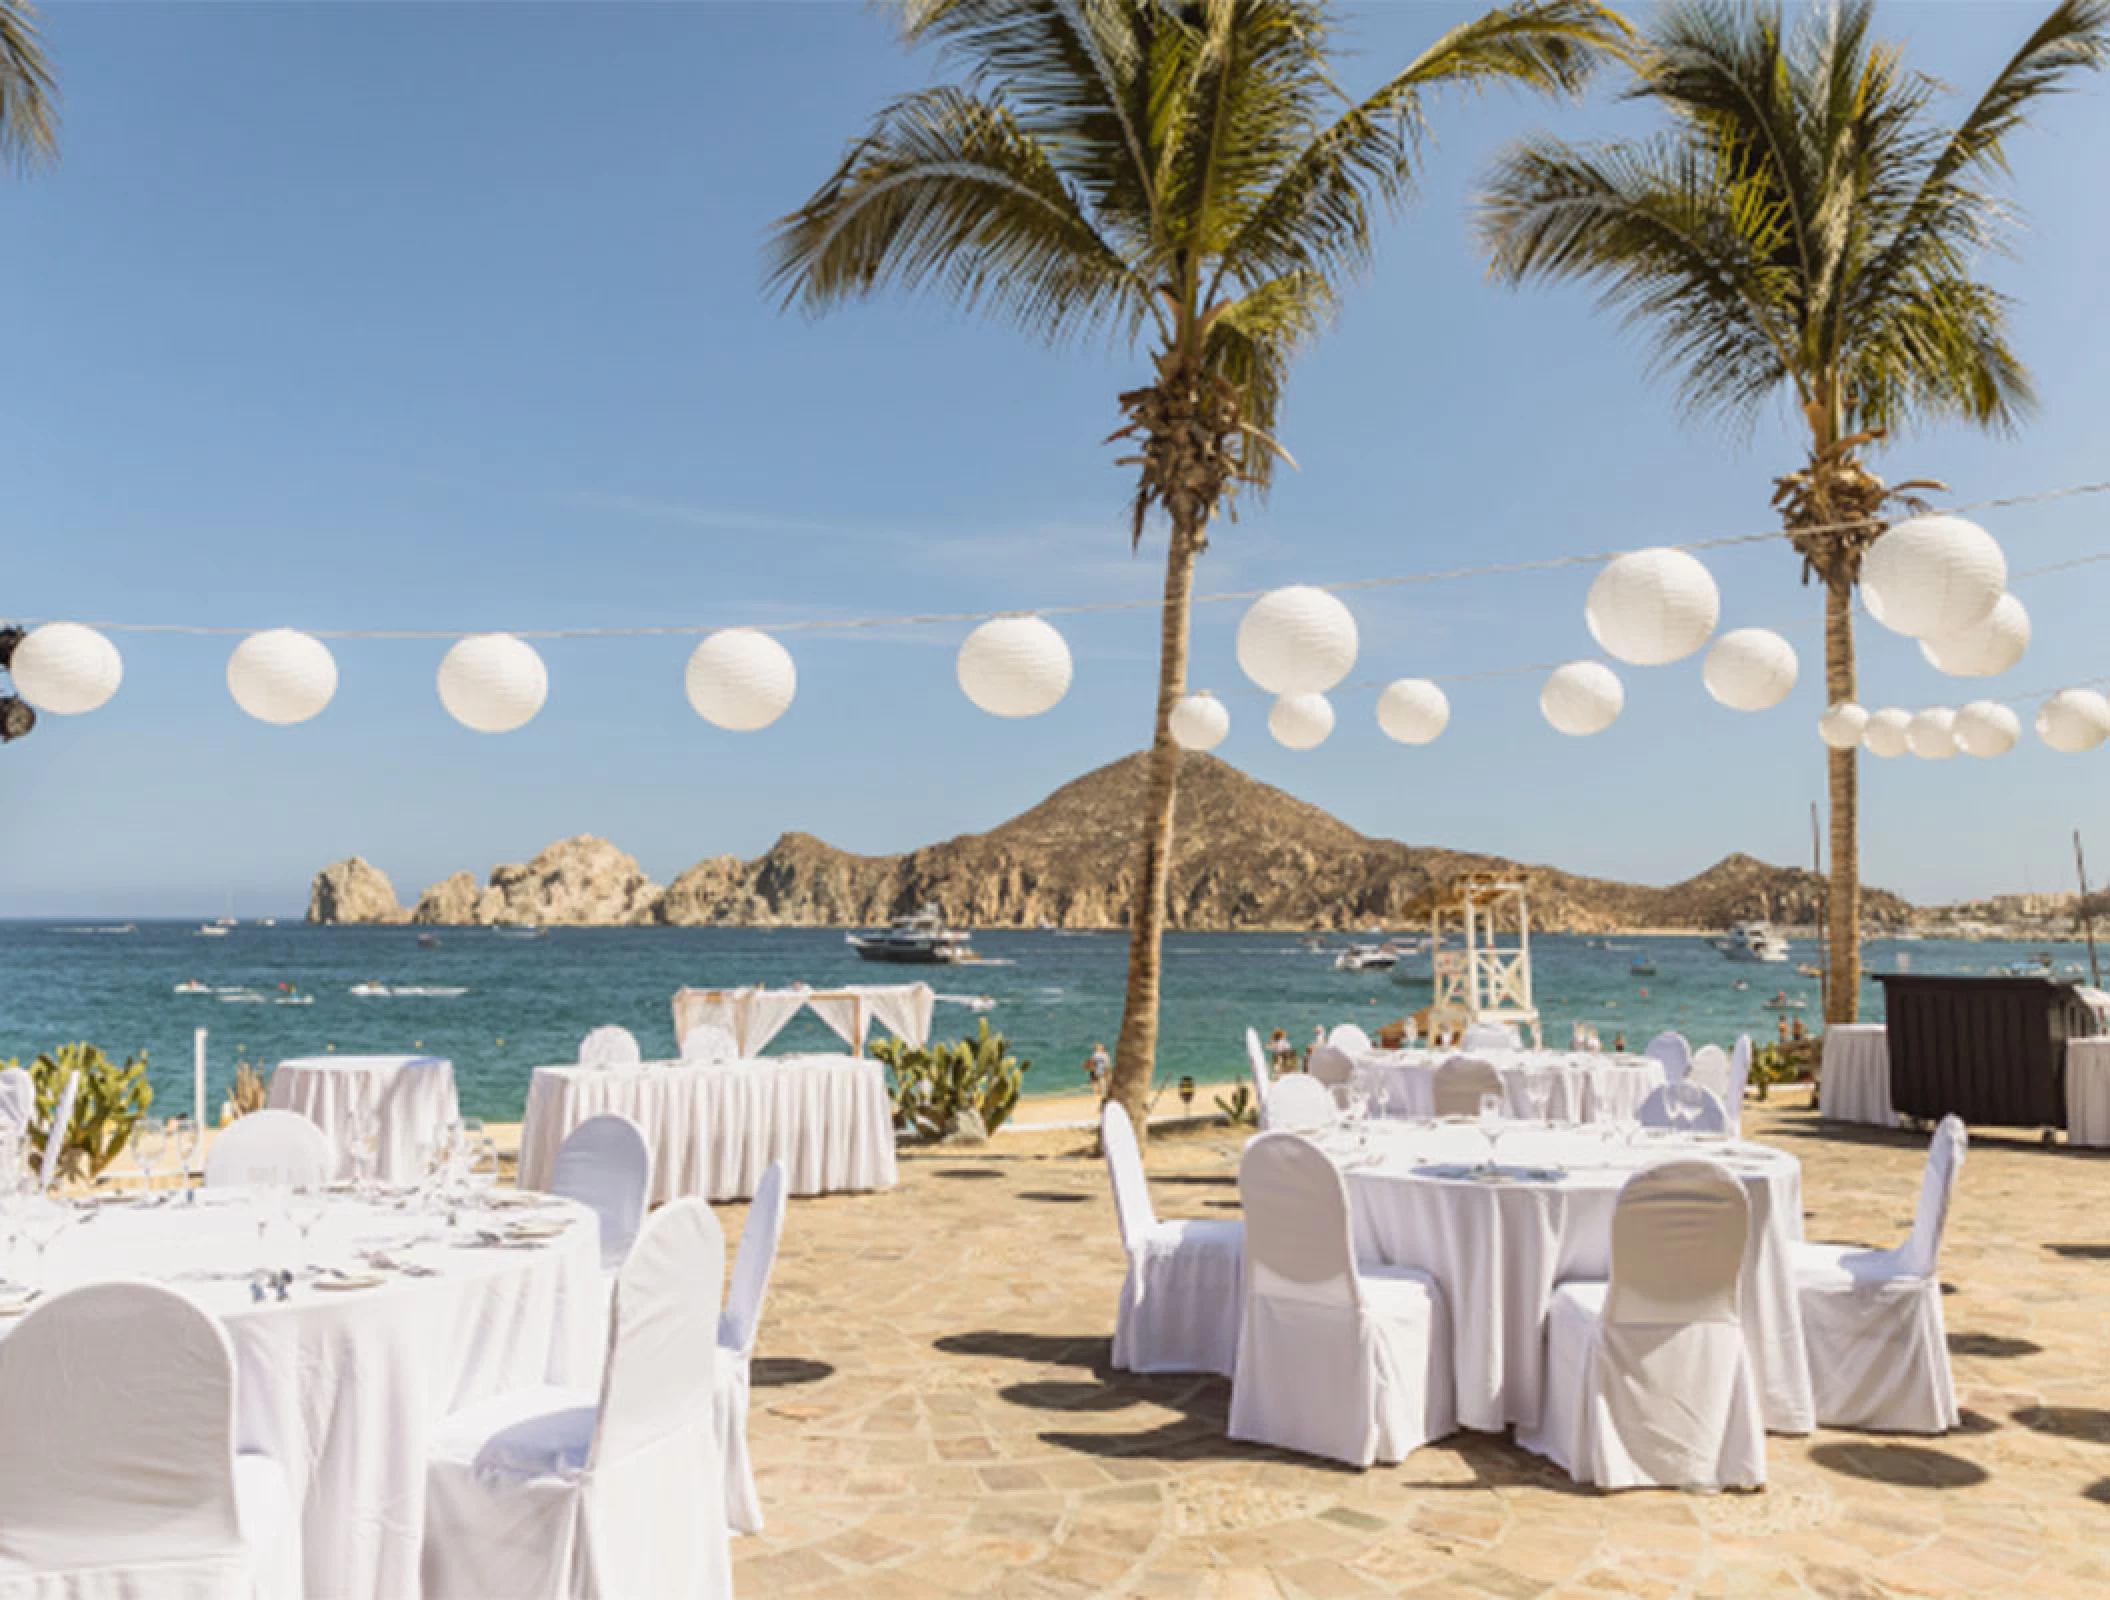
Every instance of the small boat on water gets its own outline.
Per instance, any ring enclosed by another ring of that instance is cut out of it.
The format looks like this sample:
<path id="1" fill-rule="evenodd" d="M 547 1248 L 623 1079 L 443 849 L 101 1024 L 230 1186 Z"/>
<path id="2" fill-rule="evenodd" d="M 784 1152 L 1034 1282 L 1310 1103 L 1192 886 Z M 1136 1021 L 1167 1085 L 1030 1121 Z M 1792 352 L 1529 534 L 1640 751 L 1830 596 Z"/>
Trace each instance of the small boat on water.
<path id="1" fill-rule="evenodd" d="M 501 922 L 493 925 L 493 932 L 501 937 L 525 939 L 539 939 L 548 937 L 549 928 L 530 922 Z"/>
<path id="2" fill-rule="evenodd" d="M 437 935 L 429 932 L 421 932 L 416 937 L 416 942 L 419 947 L 428 949 L 438 947 L 440 941 Z"/>
<path id="3" fill-rule="evenodd" d="M 1399 958 L 1399 950 L 1388 944 L 1360 944 L 1341 951 L 1335 958 L 1333 965 L 1335 970 L 1352 972 L 1389 970 L 1395 966 Z"/>
<path id="4" fill-rule="evenodd" d="M 1824 976 L 1823 969 L 1814 963 L 1798 963 L 1796 969 L 1797 973 L 1805 978 L 1820 979 Z"/>
<path id="5" fill-rule="evenodd" d="M 846 935 L 846 941 L 862 959 L 881 962 L 916 964 L 951 964 L 976 960 L 967 931 L 948 928 L 941 909 L 932 903 L 909 915 L 895 918 L 884 932 Z"/>
<path id="6" fill-rule="evenodd" d="M 1802 1011 L 1807 1009 L 1807 1002 L 1803 997 L 1791 996 L 1784 991 L 1778 991 L 1774 996 L 1763 1003 L 1765 1009 L 1778 1012 Z"/>
<path id="7" fill-rule="evenodd" d="M 208 994 L 213 992 L 212 988 L 198 980 L 193 979 L 178 984 L 173 987 L 173 993 L 188 995 Z"/>
<path id="8" fill-rule="evenodd" d="M 216 922 L 200 925 L 196 931 L 198 936 L 223 938 L 229 935 L 230 929 L 227 925 Z"/>
<path id="9" fill-rule="evenodd" d="M 1629 969 L 1630 976 L 1643 977 L 1651 977 L 1657 975 L 1657 966 L 1645 956 L 1631 962 Z"/>
<path id="10" fill-rule="evenodd" d="M 1790 957 L 1789 942 L 1774 931 L 1769 921 L 1757 919 L 1739 922 L 1733 925 L 1724 936 L 1713 941 L 1715 948 L 1728 960 L 1772 963 L 1786 963 Z"/>

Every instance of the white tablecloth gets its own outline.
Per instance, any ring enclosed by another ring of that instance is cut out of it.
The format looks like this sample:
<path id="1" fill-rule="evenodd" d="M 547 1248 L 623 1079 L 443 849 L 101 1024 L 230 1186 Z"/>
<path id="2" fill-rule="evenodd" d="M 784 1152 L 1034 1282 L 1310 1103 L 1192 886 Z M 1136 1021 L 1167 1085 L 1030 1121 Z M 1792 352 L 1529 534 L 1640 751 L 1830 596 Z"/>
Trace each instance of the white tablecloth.
<path id="1" fill-rule="evenodd" d="M 784 1161 L 789 1193 L 800 1196 L 890 1188 L 898 1181 L 890 1103 L 882 1063 L 846 1055 L 807 1055 L 707 1064 L 660 1063 L 628 1068 L 541 1067 L 533 1073 L 521 1139 L 520 1182 L 524 1188 L 546 1188 L 556 1153 L 567 1132 L 591 1115 L 615 1111 L 642 1126 L 654 1156 L 652 1198 L 655 1203 L 690 1194 L 723 1201 L 750 1197 L 772 1158 Z"/>
<path id="2" fill-rule="evenodd" d="M 398 1600 L 418 1593 L 427 1436 L 451 1411 L 506 1390 L 544 1384 L 595 1384 L 606 1336 L 598 1225 L 586 1208 L 546 1198 L 536 1211 L 465 1212 L 461 1240 L 503 1218 L 551 1217 L 566 1227 L 557 1240 L 530 1248 L 481 1247 L 449 1241 L 440 1218 L 336 1196 L 304 1245 L 281 1218 L 259 1244 L 256 1201 L 238 1189 L 202 1191 L 196 1203 L 145 1209 L 110 1204 L 68 1230 L 50 1249 L 47 1291 L 114 1277 L 155 1278 L 191 1296 L 227 1326 L 237 1361 L 237 1447 L 268 1453 L 287 1470 L 301 1517 L 306 1595 L 312 1600 Z M 329 1291 L 303 1273 L 286 1302 L 253 1300 L 248 1276 L 259 1267 L 318 1264 L 359 1270 L 358 1250 L 374 1246 L 435 1269 L 433 1277 L 386 1273 L 380 1286 Z M 19 1324 L 0 1317 L 0 1337 Z"/>
<path id="3" fill-rule="evenodd" d="M 2066 1053 L 2067 1142 L 2075 1145 L 2110 1146 L 2110 1036 L 2069 1040 Z"/>
<path id="4" fill-rule="evenodd" d="M 1501 1164 L 1565 1168 L 1559 1179 L 1493 1182 L 1423 1170 L 1434 1164 L 1483 1163 L 1488 1147 L 1476 1128 L 1452 1123 L 1420 1130 L 1384 1123 L 1370 1128 L 1368 1156 L 1345 1158 L 1358 1258 L 1426 1270 L 1441 1283 L 1451 1318 L 1458 1418 L 1463 1426 L 1489 1431 L 1537 1423 L 1544 1388 L 1544 1328 L 1552 1293 L 1561 1281 L 1609 1276 L 1611 1220 L 1621 1186 L 1635 1171 L 1665 1159 L 1696 1156 L 1723 1161 L 1743 1182 L 1752 1205 L 1752 1234 L 1743 1272 L 1741 1316 L 1769 1431 L 1806 1434 L 1814 1425 L 1814 1404 L 1794 1286 L 1792 1250 L 1802 1233 L 1801 1172 L 1793 1156 L 1767 1147 L 1729 1141 L 1645 1136 L 1631 1144 L 1590 1131 L 1511 1127 L 1498 1146 Z"/>
<path id="5" fill-rule="evenodd" d="M 352 1114 L 380 1119 L 376 1177 L 387 1183 L 412 1183 L 423 1177 L 422 1147 L 442 1124 L 459 1119 L 459 1104 L 451 1061 L 431 1056 L 375 1055 L 331 1055 L 281 1060 L 271 1077 L 268 1105 L 301 1113 L 320 1126 L 332 1145 L 337 1179 L 352 1177 L 351 1159 L 344 1143 Z"/>
<path id="6" fill-rule="evenodd" d="M 1469 1052 L 1453 1049 L 1415 1048 L 1372 1052 L 1357 1059 L 1357 1065 L 1369 1074 L 1382 1101 L 1372 1110 L 1388 1117 L 1423 1118 L 1433 1115 L 1433 1072 L 1441 1063 L 1463 1053 L 1493 1064 L 1504 1083 L 1511 1115 L 1521 1118 L 1533 1115 L 1525 1085 L 1532 1071 L 1544 1071 L 1550 1089 L 1547 1116 L 1561 1122 L 1595 1122 L 1635 1116 L 1642 1100 L 1666 1080 L 1662 1064 L 1644 1056 L 1534 1049 L 1483 1049 Z"/>
<path id="7" fill-rule="evenodd" d="M 1826 1119 L 1893 1127 L 1901 1124 L 1891 1105 L 1887 1036 L 1883 1024 L 1832 1024 L 1825 1030 L 1819 1078 L 1819 1113 Z"/>

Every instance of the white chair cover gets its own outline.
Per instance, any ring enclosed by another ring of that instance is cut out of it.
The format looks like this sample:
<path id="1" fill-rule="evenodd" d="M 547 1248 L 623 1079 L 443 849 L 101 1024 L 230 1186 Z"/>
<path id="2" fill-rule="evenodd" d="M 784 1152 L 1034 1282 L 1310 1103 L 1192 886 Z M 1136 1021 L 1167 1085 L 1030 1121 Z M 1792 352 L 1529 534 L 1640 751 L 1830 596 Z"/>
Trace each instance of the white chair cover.
<path id="1" fill-rule="evenodd" d="M 1730 1116 L 1732 1132 L 1741 1132 L 1741 1114 L 1748 1089 L 1754 1051 L 1750 1035 L 1740 1034 L 1731 1053 L 1730 1092 L 1725 1104 Z"/>
<path id="2" fill-rule="evenodd" d="M 1245 1219 L 1246 1295 L 1229 1418 L 1229 1435 L 1367 1467 L 1374 1461 L 1397 1462 L 1414 1448 L 1455 1429 L 1449 1321 L 1440 1289 L 1428 1275 L 1408 1268 L 1357 1268 L 1351 1241 L 1348 1201 L 1341 1173 L 1317 1147 L 1291 1134 L 1267 1133 L 1247 1144 L 1238 1181 Z"/>
<path id="3" fill-rule="evenodd" d="M 591 1067 L 622 1067 L 641 1065 L 642 1055 L 637 1039 L 628 1029 L 618 1025 L 611 1024 L 595 1028 L 586 1035 L 579 1046 L 578 1064 Z"/>
<path id="4" fill-rule="evenodd" d="M 12 1067 L 0 1071 L 0 1123 L 11 1124 L 18 1136 L 25 1134 L 34 1118 L 35 1106 L 35 1089 L 33 1077 L 25 1068 Z"/>
<path id="5" fill-rule="evenodd" d="M 92 1284 L 63 1293 L 35 1308 L 0 1346 L 0 1406 L 11 1444 L 0 1452 L 0 1593 L 50 1600 L 249 1600 L 249 1596 L 298 1598 L 301 1591 L 299 1530 L 284 1472 L 265 1456 L 237 1456 L 234 1449 L 234 1356 L 222 1326 L 182 1295 L 158 1285 L 118 1281 Z"/>
<path id="6" fill-rule="evenodd" d="M 1329 1089 L 1350 1083 L 1354 1072 L 1354 1061 L 1346 1051 L 1329 1044 L 1315 1047 L 1307 1058 L 1306 1067 L 1309 1076 Z"/>
<path id="7" fill-rule="evenodd" d="M 1942 1119 L 1931 1142 L 1913 1228 L 1904 1243 L 1890 1250 L 1802 1244 L 1796 1255 L 1797 1290 L 1820 1425 L 1836 1427 L 1932 1434 L 1956 1427 L 1960 1415 L 1954 1391 L 1937 1268 L 1949 1206 L 1968 1144 L 1964 1124 L 1953 1114 Z"/>
<path id="8" fill-rule="evenodd" d="M 739 1533 L 760 1533 L 764 1522 L 747 1443 L 751 1390 L 751 1362 L 768 1285 L 779 1247 L 785 1216 L 785 1173 L 781 1161 L 772 1161 L 758 1186 L 743 1227 L 718 1332 L 717 1427 L 724 1468 L 727 1523 Z"/>
<path id="9" fill-rule="evenodd" d="M 1323 1128 L 1335 1121 L 1335 1108 L 1331 1095 L 1325 1086 L 1306 1073 L 1290 1073 L 1280 1078 L 1268 1089 L 1265 1104 L 1265 1123 L 1270 1130 Z"/>
<path id="10" fill-rule="evenodd" d="M 1521 1046 L 1521 1036 L 1513 1025 L 1496 1022 L 1475 1022 L 1466 1029 L 1460 1047 L 1465 1051 L 1515 1049 Z"/>
<path id="11" fill-rule="evenodd" d="M 39 1174 L 39 1186 L 47 1192 L 57 1177 L 61 1158 L 64 1150 L 79 1089 L 80 1075 L 77 1070 L 69 1074 L 61 1090 L 46 1135 Z"/>
<path id="12" fill-rule="evenodd" d="M 1577 1481 L 1614 1489 L 1647 1486 L 1711 1488 L 1761 1486 L 1765 1481 L 1765 1443 L 1758 1394 L 1739 1317 L 1740 1283 L 1750 1224 L 1749 1201 L 1740 1182 L 1725 1169 L 1705 1161 L 1671 1161 L 1646 1170 L 1627 1181 L 1614 1212 L 1610 1282 L 1570 1282 L 1556 1290 L 1548 1319 L 1546 1380 L 1539 1426 L 1517 1431 L 1520 1446 L 1556 1461 Z"/>
<path id="13" fill-rule="evenodd" d="M 684 1062 L 695 1064 L 723 1063 L 739 1059 L 739 1048 L 733 1032 L 713 1022 L 701 1022 L 690 1028 L 680 1041 L 680 1055 Z"/>
<path id="14" fill-rule="evenodd" d="M 706 1202 L 688 1198 L 668 1204 L 647 1221 L 617 1279 L 601 1391 L 546 1389 L 498 1397 L 450 1419 L 440 1430 L 428 1467 L 423 1582 L 425 1600 L 631 1600 L 718 1600 L 732 1594 L 721 1457 L 715 1447 L 716 1346 L 724 1263 L 723 1235 Z"/>
<path id="15" fill-rule="evenodd" d="M 1685 1077 L 1691 1066 L 1691 1049 L 1685 1036 L 1675 1031 L 1669 1031 L 1659 1034 L 1650 1040 L 1643 1054 L 1662 1063 L 1668 1081 L 1675 1082 Z"/>
<path id="16" fill-rule="evenodd" d="M 1101 1138 L 1128 1266 L 1119 1304 L 1111 1358 L 1115 1369 L 1139 1372 L 1209 1372 L 1229 1376 L 1235 1366 L 1241 1309 L 1244 1239 L 1241 1223 L 1216 1219 L 1159 1220 L 1155 1215 L 1131 1121 L 1119 1102 L 1108 1101 L 1101 1114 Z"/>
<path id="17" fill-rule="evenodd" d="M 651 1180 L 651 1154 L 642 1129 L 627 1117 L 609 1113 L 586 1118 L 564 1138 L 552 1165 L 548 1188 L 551 1193 L 578 1201 L 592 1208 L 599 1217 L 604 1270 L 619 1268 L 630 1252 L 645 1215 Z"/>
<path id="18" fill-rule="evenodd" d="M 1506 1108 L 1507 1096 L 1500 1074 L 1490 1062 L 1469 1056 L 1454 1056 L 1440 1064 L 1430 1076 L 1434 1114 L 1439 1117 L 1477 1116 L 1482 1096 L 1491 1094 L 1501 1098 Z"/>
<path id="19" fill-rule="evenodd" d="M 307 1117 L 289 1110 L 266 1108 L 248 1113 L 217 1133 L 206 1159 L 203 1181 L 206 1186 L 279 1184 L 290 1187 L 324 1185 L 330 1180 L 336 1163 L 326 1135 Z"/>
<path id="20" fill-rule="evenodd" d="M 1711 1043 L 1699 1046 L 1693 1052 L 1685 1081 L 1705 1088 L 1719 1099 L 1727 1110 L 1730 1103 L 1733 1072 L 1729 1056 L 1720 1046 Z"/>
<path id="21" fill-rule="evenodd" d="M 1728 1114 L 1722 1101 L 1710 1090 L 1689 1077 L 1659 1085 L 1645 1097 L 1637 1111 L 1637 1119 L 1643 1127 L 1668 1128 L 1673 1127 L 1672 1106 L 1681 1103 L 1690 1108 L 1691 1127 L 1697 1132 L 1726 1133 L 1731 1132 Z"/>
<path id="22" fill-rule="evenodd" d="M 1331 1030 L 1326 1041 L 1329 1046 L 1350 1056 L 1368 1055 L 1372 1050 L 1373 1044 L 1368 1034 L 1355 1024 L 1342 1024 Z"/>
<path id="23" fill-rule="evenodd" d="M 1250 1027 L 1245 1032 L 1247 1059 L 1253 1086 L 1255 1115 L 1261 1127 L 1265 1128 L 1270 1076 L 1266 1057 L 1256 1030 Z"/>

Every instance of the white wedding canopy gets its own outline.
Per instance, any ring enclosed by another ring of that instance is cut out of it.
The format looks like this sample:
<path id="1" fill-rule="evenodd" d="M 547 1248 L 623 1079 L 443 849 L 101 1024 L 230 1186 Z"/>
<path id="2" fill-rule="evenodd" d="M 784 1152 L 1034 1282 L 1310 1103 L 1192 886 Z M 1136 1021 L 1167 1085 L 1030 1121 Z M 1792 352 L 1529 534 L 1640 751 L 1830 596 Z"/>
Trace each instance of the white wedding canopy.
<path id="1" fill-rule="evenodd" d="M 929 984 L 855 986 L 821 990 L 799 985 L 778 989 L 753 986 L 734 989 L 682 988 L 673 997 L 674 1034 L 679 1041 L 701 1023 L 721 1027 L 734 1038 L 740 1059 L 754 1058 L 803 1009 L 809 1008 L 859 1055 L 870 1027 L 875 1022 L 912 1048 L 922 1048 L 929 1040 L 935 996 Z"/>

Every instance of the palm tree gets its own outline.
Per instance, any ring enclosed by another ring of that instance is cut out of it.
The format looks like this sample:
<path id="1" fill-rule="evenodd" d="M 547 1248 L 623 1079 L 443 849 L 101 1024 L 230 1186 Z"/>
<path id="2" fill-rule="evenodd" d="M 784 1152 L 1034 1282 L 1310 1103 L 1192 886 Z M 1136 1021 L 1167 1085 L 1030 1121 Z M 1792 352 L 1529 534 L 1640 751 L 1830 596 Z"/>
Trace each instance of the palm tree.
<path id="1" fill-rule="evenodd" d="M 1637 53 L 1631 97 L 1660 103 L 1671 127 L 1653 138 L 1580 148 L 1541 138 L 1517 146 L 1498 163 L 1483 201 L 1482 226 L 1496 276 L 1508 281 L 1576 279 L 1601 285 L 1604 303 L 1651 330 L 1659 365 L 1677 374 L 1685 408 L 1748 421 L 1767 398 L 1786 392 L 1808 427 L 1808 460 L 1774 484 L 1786 536 L 1826 595 L 1826 689 L 1832 703 L 1856 698 L 1852 603 L 1865 550 L 1885 530 L 1884 508 L 1938 482 L 1885 485 L 1860 456 L 1914 420 L 1958 419 L 2006 429 L 2033 400 L 2029 375 L 2006 339 L 2006 297 L 1974 275 L 1974 259 L 2001 242 L 2007 210 L 1989 188 L 2006 174 L 2006 140 L 2039 100 L 2105 63 L 2107 0 L 2061 0 L 1953 129 L 1939 126 L 1930 108 L 1941 85 L 1903 68 L 1897 47 L 1871 39 L 1872 4 L 1854 0 L 1814 13 L 1790 36 L 1777 9 L 1688 0 L 1661 13 Z M 1856 751 L 1828 753 L 1831 848 L 1827 1021 L 1854 1021 L 1861 989 Z"/>
<path id="2" fill-rule="evenodd" d="M 0 0 L 0 163 L 27 166 L 50 158 L 56 151 L 54 81 L 39 40 L 36 9 L 26 0 Z"/>
<path id="3" fill-rule="evenodd" d="M 1118 397 L 1137 478 L 1129 532 L 1135 549 L 1154 509 L 1167 523 L 1159 677 L 1125 1001 L 1111 1090 L 1141 1126 L 1156 1055 L 1160 969 L 1180 754 L 1168 722 L 1186 687 L 1191 579 L 1215 518 L 1241 488 L 1264 491 L 1280 449 L 1272 442 L 1291 359 L 1326 323 L 1345 280 L 1369 258 L 1372 210 L 1404 201 L 1418 166 L 1428 91 L 1511 82 L 1546 91 L 1575 91 L 1601 50 L 1622 43 L 1626 28 L 1593 0 L 1521 0 L 1454 28 L 1364 100 L 1345 98 L 1332 81 L 1326 0 L 906 0 L 901 16 L 908 40 L 936 42 L 967 69 L 964 83 L 913 92 L 881 110 L 832 177 L 773 234 L 771 280 L 786 302 L 814 314 L 893 286 L 924 289 L 1054 342 L 1107 335 L 1150 351 L 1149 382 Z"/>

